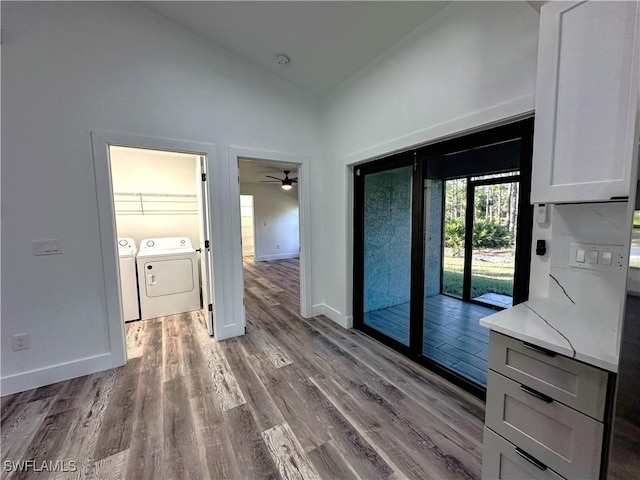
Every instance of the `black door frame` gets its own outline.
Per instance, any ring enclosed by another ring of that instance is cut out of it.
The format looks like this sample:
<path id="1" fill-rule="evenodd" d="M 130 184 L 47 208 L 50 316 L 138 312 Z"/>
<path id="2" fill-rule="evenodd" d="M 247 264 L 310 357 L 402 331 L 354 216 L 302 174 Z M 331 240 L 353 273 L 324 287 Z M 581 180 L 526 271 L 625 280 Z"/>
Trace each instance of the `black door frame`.
<path id="1" fill-rule="evenodd" d="M 533 208 L 529 201 L 531 182 L 531 164 L 533 141 L 533 116 L 524 120 L 488 129 L 403 152 L 378 160 L 354 167 L 354 208 L 353 305 L 354 327 L 405 355 L 482 399 L 486 398 L 486 389 L 463 376 L 422 355 L 423 314 L 425 225 L 424 218 L 424 183 L 429 163 L 452 154 L 518 139 L 520 143 L 519 156 L 520 183 L 516 248 L 516 263 L 514 277 L 514 305 L 528 299 L 533 212 Z M 409 347 L 364 323 L 364 180 L 366 175 L 413 164 L 411 246 L 411 271 L 410 331 Z M 508 168 L 502 171 L 514 170 Z"/>
<path id="2" fill-rule="evenodd" d="M 521 178 L 521 174 L 488 179 L 478 180 L 467 179 L 466 193 L 467 197 L 466 201 L 465 222 L 465 242 L 463 284 L 463 294 L 460 300 L 490 308 L 500 311 L 506 309 L 502 307 L 473 299 L 471 295 L 473 247 L 473 229 L 475 218 L 475 197 L 476 187 L 481 186 L 494 185 L 517 182 L 520 184 Z M 516 246 L 514 254 L 515 258 L 519 260 L 518 253 L 518 243 L 516 234 Z M 444 262 L 444 245 L 443 247 L 441 262 Z M 515 267 L 514 269 L 514 292 L 515 290 Z M 442 282 L 441 284 L 441 294 L 448 295 L 442 291 Z M 520 220 L 518 216 L 518 225 Z"/>
<path id="3" fill-rule="evenodd" d="M 413 357 L 414 347 L 411 343 L 413 335 L 412 327 L 414 323 L 411 316 L 414 312 L 410 312 L 410 330 L 409 334 L 410 342 L 408 346 L 365 324 L 363 312 L 364 302 L 364 191 L 365 176 L 371 174 L 413 165 L 414 171 L 412 182 L 412 204 L 416 202 L 415 174 L 416 164 L 414 152 L 405 152 L 380 160 L 355 167 L 354 196 L 354 252 L 353 273 L 354 327 L 409 357 Z M 412 205 L 412 220 L 411 230 L 412 240 L 411 265 L 414 265 L 414 237 L 415 219 Z M 411 275 L 410 298 L 415 298 L 413 291 L 416 286 L 412 269 Z M 413 311 L 413 301 L 411 305 Z"/>

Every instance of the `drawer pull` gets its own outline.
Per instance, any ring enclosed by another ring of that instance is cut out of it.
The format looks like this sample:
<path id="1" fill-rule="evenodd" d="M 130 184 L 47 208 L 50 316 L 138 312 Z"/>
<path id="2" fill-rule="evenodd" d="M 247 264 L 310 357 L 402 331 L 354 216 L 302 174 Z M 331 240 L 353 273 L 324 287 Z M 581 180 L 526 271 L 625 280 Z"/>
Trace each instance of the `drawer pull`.
<path id="1" fill-rule="evenodd" d="M 547 466 L 516 446 L 515 451 L 519 456 L 520 456 L 535 466 L 539 469 L 543 471 L 547 470 Z"/>
<path id="2" fill-rule="evenodd" d="M 532 350 L 550 357 L 554 357 L 557 356 L 557 353 L 547 349 L 525 342 L 523 342 L 523 346 L 528 349 Z"/>
<path id="3" fill-rule="evenodd" d="M 554 402 L 552 398 L 537 391 L 529 387 L 524 385 L 520 385 L 520 389 L 525 392 L 547 403 L 551 403 Z"/>

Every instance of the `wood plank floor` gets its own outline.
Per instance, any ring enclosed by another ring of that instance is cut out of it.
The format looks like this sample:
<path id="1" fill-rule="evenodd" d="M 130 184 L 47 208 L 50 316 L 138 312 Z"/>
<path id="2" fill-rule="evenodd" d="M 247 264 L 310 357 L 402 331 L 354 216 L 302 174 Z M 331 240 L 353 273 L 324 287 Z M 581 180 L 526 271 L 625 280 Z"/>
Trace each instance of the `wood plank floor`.
<path id="1" fill-rule="evenodd" d="M 435 295 L 424 298 L 423 349 L 423 354 L 460 374 L 481 385 L 486 386 L 489 330 L 479 325 L 479 319 L 497 312 L 493 309 L 466 302 L 444 295 Z M 408 345 L 409 337 L 409 303 L 365 313 L 365 323 L 399 341 Z"/>
<path id="2" fill-rule="evenodd" d="M 77 472 L 2 472 L 2 478 L 219 479 L 255 478 L 312 479 L 472 479 L 480 477 L 484 403 L 356 330 L 345 330 L 323 317 L 305 320 L 298 316 L 298 264 L 296 259 L 265 263 L 245 263 L 247 335 L 219 342 L 209 338 L 199 312 L 127 324 L 127 345 L 130 356 L 127 366 L 2 398 L 2 463 L 21 460 L 78 462 Z"/>

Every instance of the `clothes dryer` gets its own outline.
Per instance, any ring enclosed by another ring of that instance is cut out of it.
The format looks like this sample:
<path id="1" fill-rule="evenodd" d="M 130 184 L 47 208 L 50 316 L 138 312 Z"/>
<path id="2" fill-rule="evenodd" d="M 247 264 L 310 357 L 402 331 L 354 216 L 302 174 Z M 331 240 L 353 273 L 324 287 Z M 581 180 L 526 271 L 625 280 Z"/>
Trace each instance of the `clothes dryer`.
<path id="1" fill-rule="evenodd" d="M 137 256 L 141 318 L 148 319 L 196 310 L 200 309 L 200 294 L 199 275 L 197 254 L 188 237 L 163 237 L 143 240 L 140 245 L 140 250 Z"/>

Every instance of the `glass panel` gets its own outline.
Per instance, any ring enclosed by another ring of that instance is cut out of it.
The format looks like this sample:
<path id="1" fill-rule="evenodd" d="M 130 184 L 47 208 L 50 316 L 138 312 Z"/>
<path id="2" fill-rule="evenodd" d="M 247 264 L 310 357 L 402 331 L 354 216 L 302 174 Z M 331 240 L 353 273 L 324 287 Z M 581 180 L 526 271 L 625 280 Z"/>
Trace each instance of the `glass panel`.
<path id="1" fill-rule="evenodd" d="M 464 255 L 465 239 L 465 226 L 467 183 L 467 179 L 455 179 L 445 181 L 444 228 L 444 248 L 442 278 L 442 293 L 462 298 L 463 294 Z"/>
<path id="2" fill-rule="evenodd" d="M 480 385 L 486 385 L 488 330 L 479 325 L 479 319 L 496 311 L 486 307 L 465 302 L 461 298 L 463 294 L 464 250 L 467 183 L 465 179 L 443 181 L 425 180 L 425 242 L 424 249 L 425 263 L 422 355 Z M 440 269 L 442 269 L 442 290 L 440 290 Z"/>
<path id="3" fill-rule="evenodd" d="M 518 204 L 518 182 L 476 186 L 474 190 L 474 219 L 472 237 L 471 298 L 490 305 L 507 308 L 512 307 L 513 286 L 515 267 L 515 246 Z"/>
<path id="4" fill-rule="evenodd" d="M 366 175 L 364 182 L 364 323 L 390 337 L 409 346 L 409 332 L 411 280 L 411 232 L 412 166 L 406 166 L 382 172 Z"/>

